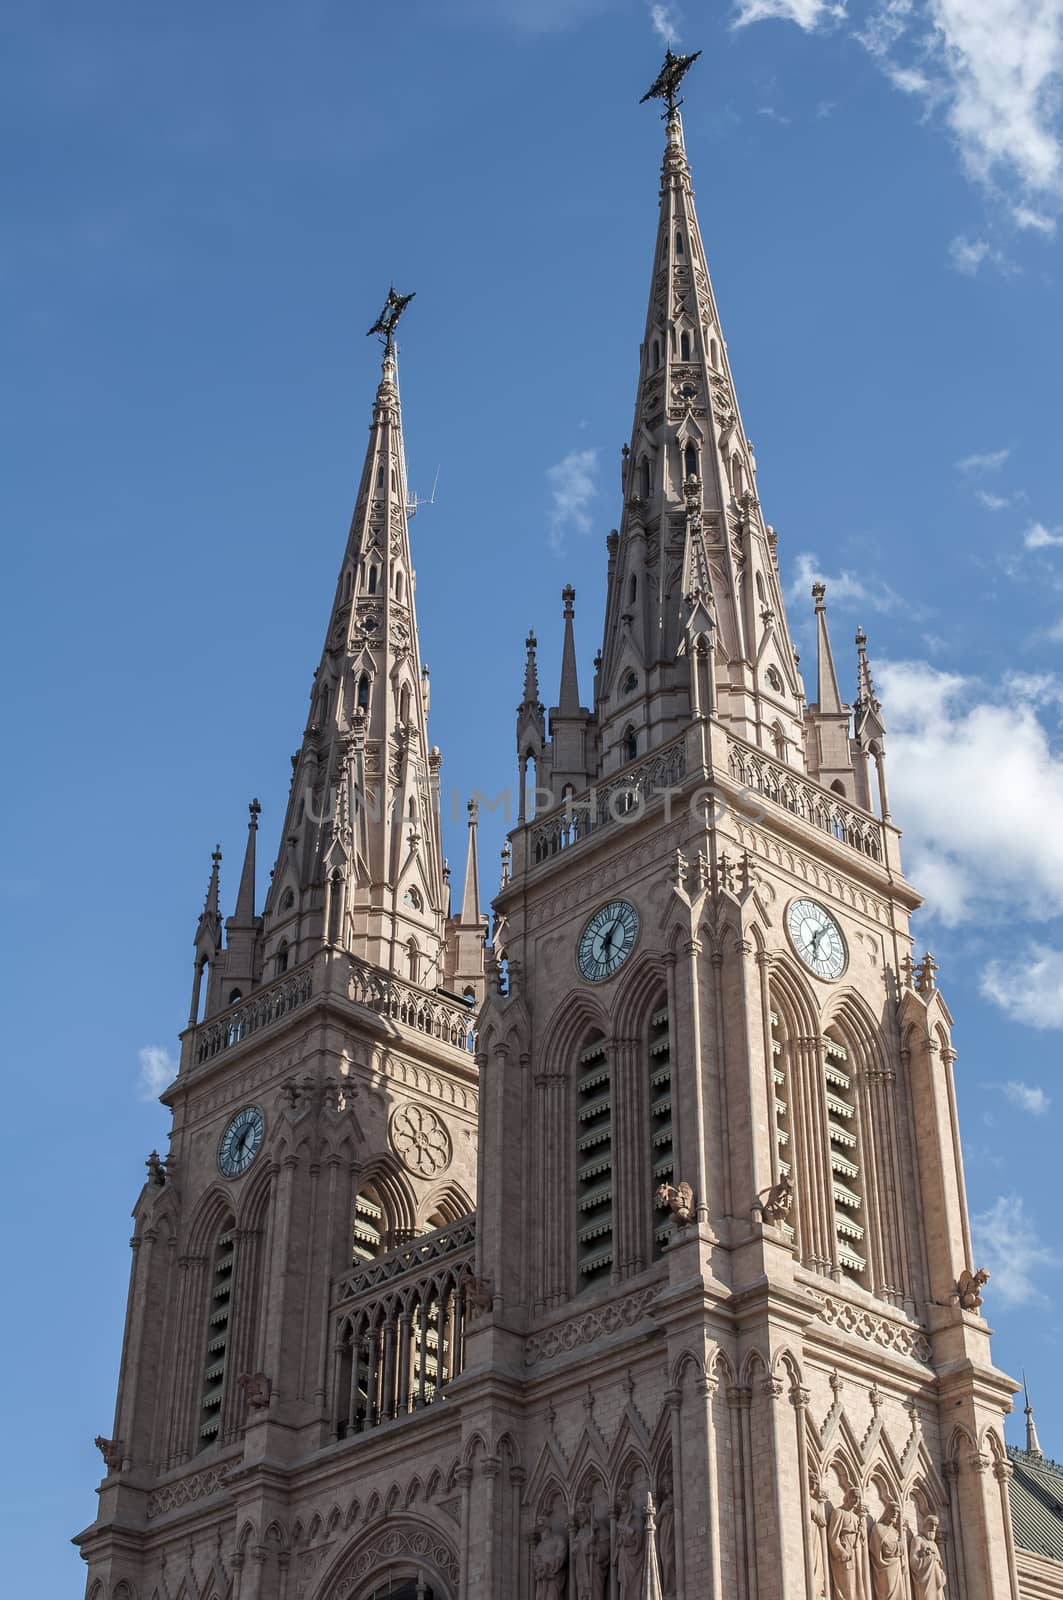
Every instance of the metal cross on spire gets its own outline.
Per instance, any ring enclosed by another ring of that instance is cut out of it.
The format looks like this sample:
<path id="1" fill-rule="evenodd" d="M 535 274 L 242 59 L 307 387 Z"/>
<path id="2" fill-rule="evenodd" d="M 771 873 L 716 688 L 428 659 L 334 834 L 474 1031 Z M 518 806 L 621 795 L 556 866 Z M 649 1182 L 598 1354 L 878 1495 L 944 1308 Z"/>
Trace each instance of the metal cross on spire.
<path id="1" fill-rule="evenodd" d="M 379 335 L 388 355 L 392 352 L 394 341 L 394 331 L 405 309 L 414 296 L 414 291 L 407 295 L 399 295 L 393 285 L 390 289 L 381 315 L 368 331 L 367 336 Z"/>
<path id="2" fill-rule="evenodd" d="M 647 93 L 641 97 L 640 104 L 654 98 L 665 100 L 667 108 L 661 118 L 671 118 L 682 103 L 676 96 L 683 77 L 702 52 L 698 51 L 687 55 L 675 55 L 669 46 L 666 52 L 664 64 Z"/>

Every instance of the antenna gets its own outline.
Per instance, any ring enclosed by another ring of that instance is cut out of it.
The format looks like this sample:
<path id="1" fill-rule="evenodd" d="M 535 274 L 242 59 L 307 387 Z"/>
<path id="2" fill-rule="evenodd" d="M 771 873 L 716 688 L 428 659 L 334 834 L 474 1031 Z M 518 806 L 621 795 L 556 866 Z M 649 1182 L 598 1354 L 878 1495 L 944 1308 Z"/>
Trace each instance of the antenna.
<path id="1" fill-rule="evenodd" d="M 406 509 L 408 517 L 413 517 L 420 506 L 431 506 L 435 504 L 440 469 L 438 465 L 431 494 L 428 498 L 419 498 L 415 492 L 407 503 Z"/>

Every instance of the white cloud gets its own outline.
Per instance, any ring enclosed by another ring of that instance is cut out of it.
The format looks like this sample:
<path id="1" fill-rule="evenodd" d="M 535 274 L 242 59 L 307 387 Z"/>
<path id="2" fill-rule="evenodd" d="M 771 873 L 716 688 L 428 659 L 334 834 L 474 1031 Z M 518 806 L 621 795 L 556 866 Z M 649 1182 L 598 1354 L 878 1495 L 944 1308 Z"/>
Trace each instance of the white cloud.
<path id="1" fill-rule="evenodd" d="M 1063 617 L 1046 629 L 1044 636 L 1048 641 L 1058 643 L 1063 643 Z"/>
<path id="2" fill-rule="evenodd" d="M 1005 961 L 992 961 L 982 974 L 981 987 L 983 995 L 998 1005 L 1011 1019 L 1039 1029 L 1063 1027 L 1063 951 L 1032 941 L 1021 956 Z"/>
<path id="3" fill-rule="evenodd" d="M 905 825 L 905 872 L 922 887 L 929 909 L 947 925 L 955 926 L 975 915 L 1001 910 L 1043 922 L 1063 913 L 1063 832 L 1057 822 L 1063 811 L 1063 757 L 1052 745 L 1038 712 L 1063 691 L 1059 678 L 1011 676 L 989 691 L 975 680 L 939 670 L 925 662 L 884 663 L 878 675 L 888 728 L 887 752 L 893 814 Z"/>
<path id="4" fill-rule="evenodd" d="M 1057 224 L 1055 219 L 1026 206 L 1019 205 L 1012 208 L 1012 217 L 1018 227 L 1022 230 L 1032 230 L 1040 232 L 1048 236 L 1054 236 Z"/>
<path id="5" fill-rule="evenodd" d="M 735 17 L 733 26 L 738 27 L 765 20 L 784 20 L 793 22 L 806 31 L 812 31 L 828 20 L 844 18 L 846 14 L 844 5 L 828 3 L 828 0 L 737 0 Z"/>
<path id="6" fill-rule="evenodd" d="M 1063 546 L 1063 528 L 1058 528 L 1049 529 L 1039 522 L 1035 522 L 1025 531 L 1023 543 L 1026 549 L 1031 550 Z"/>
<path id="7" fill-rule="evenodd" d="M 157 1046 L 145 1046 L 138 1051 L 139 1069 L 138 1087 L 140 1098 L 149 1101 L 156 1100 L 163 1091 L 173 1080 L 176 1075 L 178 1065 L 165 1048 Z"/>
<path id="8" fill-rule="evenodd" d="M 671 3 L 654 3 L 649 6 L 651 26 L 662 42 L 669 47 L 678 40 L 682 24 L 682 17 L 677 7 Z"/>
<path id="9" fill-rule="evenodd" d="M 1052 1250 L 1041 1244 L 1032 1220 L 1027 1216 L 1022 1198 L 1013 1194 L 999 1197 L 987 1211 L 971 1218 L 977 1260 L 988 1268 L 991 1276 L 986 1295 L 1007 1307 L 1040 1302 L 1047 1299 L 1037 1280 L 1043 1277 L 1044 1269 L 1057 1266 L 1057 1259 Z"/>
<path id="10" fill-rule="evenodd" d="M 983 239 L 970 240 L 962 236 L 956 236 L 950 242 L 948 249 L 950 264 L 958 272 L 964 275 L 974 276 L 991 252 L 989 244 Z"/>
<path id="11" fill-rule="evenodd" d="M 550 536 L 555 547 L 561 543 L 565 530 L 570 527 L 581 533 L 588 533 L 592 527 L 588 507 L 598 492 L 595 477 L 597 466 L 597 449 L 589 448 L 569 452 L 563 459 L 545 470 L 551 493 Z"/>
<path id="12" fill-rule="evenodd" d="M 995 494 L 979 489 L 976 493 L 976 497 L 982 505 L 991 511 L 995 511 L 1005 508 L 1009 503 L 1009 497 Z"/>
<path id="13" fill-rule="evenodd" d="M 1051 1102 L 1049 1097 L 1041 1087 L 1030 1086 L 1020 1081 L 1013 1080 L 999 1086 L 1002 1093 L 1018 1108 L 1032 1115 L 1039 1116 L 1048 1112 Z"/>
<path id="14" fill-rule="evenodd" d="M 834 575 L 828 575 L 821 566 L 817 557 L 812 552 L 802 552 L 795 557 L 794 576 L 789 586 L 788 597 L 793 604 L 808 600 L 813 583 L 821 582 L 826 585 L 828 604 L 832 602 L 842 606 L 858 603 L 873 611 L 892 612 L 901 605 L 900 596 L 880 579 L 868 582 L 845 569 Z"/>
<path id="15" fill-rule="evenodd" d="M 1010 455 L 1010 448 L 1003 448 L 998 450 L 989 452 L 972 454 L 962 459 L 956 464 L 961 471 L 969 472 L 974 471 L 996 471 L 1006 462 Z"/>

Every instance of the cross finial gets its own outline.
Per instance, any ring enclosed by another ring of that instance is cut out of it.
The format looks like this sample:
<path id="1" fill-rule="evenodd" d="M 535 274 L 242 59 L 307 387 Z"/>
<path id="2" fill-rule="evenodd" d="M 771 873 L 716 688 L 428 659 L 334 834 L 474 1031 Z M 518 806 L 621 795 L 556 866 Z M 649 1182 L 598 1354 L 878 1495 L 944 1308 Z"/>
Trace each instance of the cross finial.
<path id="1" fill-rule="evenodd" d="M 414 291 L 407 295 L 401 295 L 391 286 L 381 315 L 368 331 L 367 336 L 379 335 L 387 356 L 392 353 L 394 342 L 394 331 L 405 309 L 414 296 Z"/>
<path id="2" fill-rule="evenodd" d="M 702 52 L 698 51 L 688 55 L 676 55 L 669 46 L 666 52 L 664 64 L 647 93 L 641 97 L 640 104 L 654 98 L 665 100 L 667 109 L 661 116 L 671 121 L 682 101 L 675 98 L 683 77 Z"/>

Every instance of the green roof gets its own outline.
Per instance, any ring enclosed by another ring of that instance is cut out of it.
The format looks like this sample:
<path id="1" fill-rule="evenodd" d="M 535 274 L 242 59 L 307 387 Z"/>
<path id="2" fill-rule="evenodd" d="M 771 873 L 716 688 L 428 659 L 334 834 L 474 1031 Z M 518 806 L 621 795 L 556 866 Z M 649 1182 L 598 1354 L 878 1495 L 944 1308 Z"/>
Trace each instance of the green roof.
<path id="1" fill-rule="evenodd" d="M 1014 1470 L 1010 1486 L 1011 1521 L 1016 1544 L 1027 1550 L 1063 1564 L 1063 1465 L 1044 1457 L 1009 1446 L 1008 1456 Z"/>

